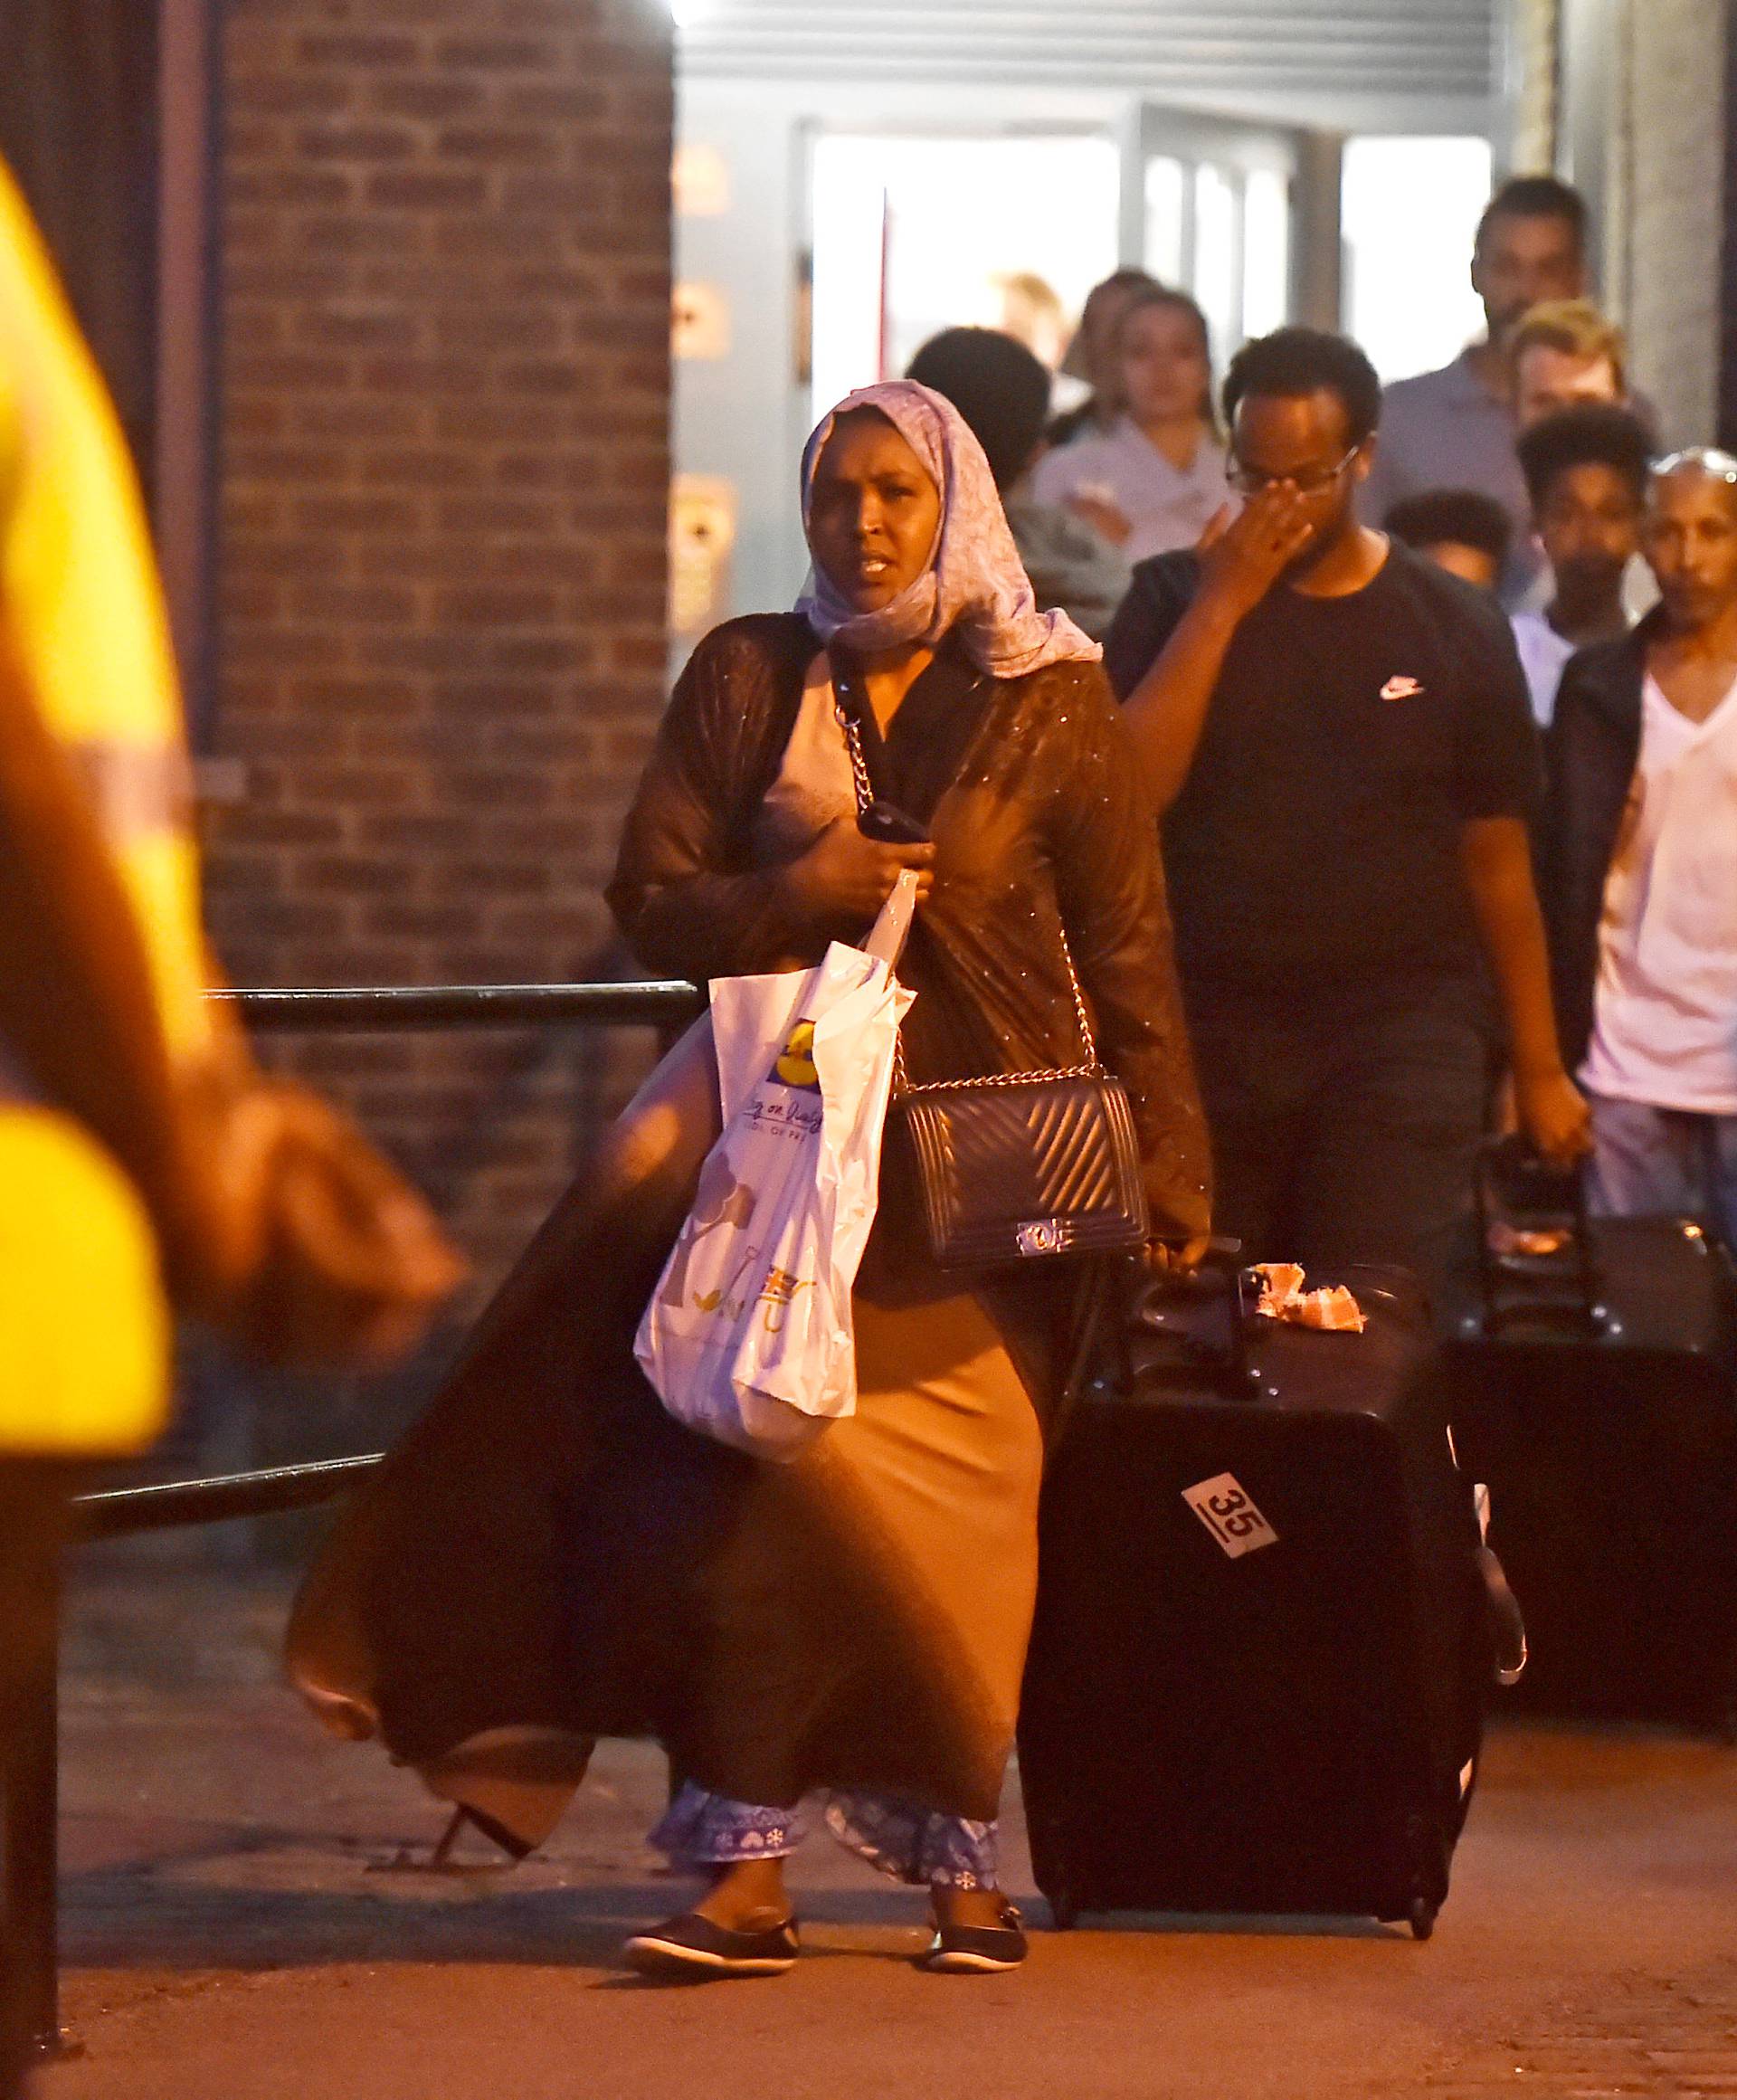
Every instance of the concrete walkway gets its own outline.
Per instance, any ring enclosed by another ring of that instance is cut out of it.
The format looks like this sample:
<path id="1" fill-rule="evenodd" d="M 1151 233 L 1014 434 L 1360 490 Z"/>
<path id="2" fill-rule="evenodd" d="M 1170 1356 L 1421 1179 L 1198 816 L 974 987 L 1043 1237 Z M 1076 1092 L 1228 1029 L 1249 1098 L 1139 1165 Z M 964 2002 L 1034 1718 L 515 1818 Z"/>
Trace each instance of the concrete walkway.
<path id="1" fill-rule="evenodd" d="M 1437 1936 L 1427 1946 L 1364 1921 L 1124 1919 L 1065 1936 L 1039 1932 L 1028 1968 L 1008 1978 L 949 1980 L 915 1972 L 921 1902 L 817 1841 L 801 1865 L 806 1959 L 782 1981 L 658 1991 L 622 1978 L 612 1961 L 623 1933 L 679 1903 L 641 1841 L 661 1798 L 662 1762 L 642 1745 L 613 1744 L 546 1855 L 511 1872 L 476 1863 L 435 1877 L 411 1864 L 441 1827 L 439 1810 L 375 1750 L 329 1743 L 274 1681 L 284 1584 L 91 1555 L 76 1581 L 66 1683 L 64 2010 L 86 2052 L 41 2079 L 42 2100 L 699 2100 L 707 2096 L 1013 2100 L 1315 2100 L 1315 2095 L 1737 2095 L 1737 1752 L 1668 1735 L 1500 1727 Z M 1030 1890 L 1021 1839 L 1015 1835 L 1011 1886 Z"/>

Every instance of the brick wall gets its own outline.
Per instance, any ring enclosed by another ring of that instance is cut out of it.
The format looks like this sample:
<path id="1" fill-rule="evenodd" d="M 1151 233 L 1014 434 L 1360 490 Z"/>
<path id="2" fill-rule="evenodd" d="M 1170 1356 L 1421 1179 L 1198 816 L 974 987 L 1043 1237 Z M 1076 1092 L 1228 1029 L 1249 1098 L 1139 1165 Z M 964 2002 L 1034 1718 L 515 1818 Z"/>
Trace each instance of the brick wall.
<path id="1" fill-rule="evenodd" d="M 658 0 L 228 0 L 223 52 L 221 679 L 213 748 L 237 794 L 209 815 L 210 918 L 233 980 L 257 984 L 554 980 L 595 974 L 611 961 L 600 888 L 664 691 L 671 68 L 668 9 Z M 565 1176 L 587 1116 L 619 1090 L 624 1049 L 603 1037 L 335 1040 L 298 1049 L 294 1061 L 346 1098 L 435 1195 L 489 1276 L 520 1245 Z"/>

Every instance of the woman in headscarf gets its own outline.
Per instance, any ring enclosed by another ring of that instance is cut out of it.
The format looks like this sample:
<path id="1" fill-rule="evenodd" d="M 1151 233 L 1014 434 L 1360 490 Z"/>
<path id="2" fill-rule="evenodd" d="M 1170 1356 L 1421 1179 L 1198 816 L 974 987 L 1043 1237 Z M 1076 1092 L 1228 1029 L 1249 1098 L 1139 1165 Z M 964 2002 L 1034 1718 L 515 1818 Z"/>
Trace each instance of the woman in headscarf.
<path id="1" fill-rule="evenodd" d="M 651 1972 L 765 1974 L 789 1968 L 798 1947 L 781 1864 L 800 1839 L 803 1798 L 821 1796 L 832 1833 L 887 1872 L 932 1891 L 930 1966 L 953 1972 L 1011 1967 L 1025 1945 L 996 1881 L 994 1820 L 1015 1721 L 1036 1580 L 1038 1485 L 1079 1315 L 1080 1278 L 1067 1262 L 968 1286 L 935 1274 L 897 1215 L 884 1212 L 855 1294 L 859 1408 L 791 1463 L 761 1462 L 691 1434 L 664 1415 L 631 1360 L 631 1332 L 718 1122 L 705 1056 L 672 1057 L 630 1109 L 569 1217 L 559 1213 L 493 1310 L 436 1413 L 451 1465 L 479 1459 L 496 1477 L 444 1493 L 437 1585 L 467 1553 L 494 1550 L 482 1611 L 509 1618 L 510 1639 L 432 1638 L 416 1623 L 434 1611 L 403 1509 L 429 1487 L 431 1424 L 399 1476 L 394 1521 L 358 1523 L 303 1601 L 296 1674 L 339 1725 L 373 1728 L 491 1828 L 524 1843 L 534 1737 L 555 1789 L 576 1775 L 555 1739 L 651 1728 L 681 1782 L 653 1840 L 710 1883 L 694 1909 L 629 1942 L 629 1960 Z M 911 1082 L 1074 1065 L 1081 1056 L 1062 930 L 1093 1012 L 1101 1058 L 1126 1083 L 1140 1136 L 1154 1233 L 1186 1241 L 1207 1226 L 1207 1153 L 1174 981 L 1153 828 L 1093 642 L 1031 599 L 981 448 L 948 402 L 900 381 L 853 394 L 810 440 L 802 488 L 814 577 L 795 613 L 735 620 L 703 640 L 678 685 L 626 826 L 610 904 L 643 964 L 698 980 L 812 964 L 833 937 L 860 938 L 906 866 L 919 869 L 925 898 L 899 973 L 917 996 L 903 1034 Z M 848 656 L 880 727 L 895 799 L 934 842 L 899 848 L 866 838 L 831 677 Z M 554 1489 L 515 1494 L 511 1544 L 474 1507 L 503 1492 L 501 1446 L 522 1439 L 506 1473 L 555 1475 Z M 538 1269 L 591 1286 L 584 1319 L 532 1280 Z M 563 1604 L 564 1639 L 549 1643 L 537 1584 Z"/>

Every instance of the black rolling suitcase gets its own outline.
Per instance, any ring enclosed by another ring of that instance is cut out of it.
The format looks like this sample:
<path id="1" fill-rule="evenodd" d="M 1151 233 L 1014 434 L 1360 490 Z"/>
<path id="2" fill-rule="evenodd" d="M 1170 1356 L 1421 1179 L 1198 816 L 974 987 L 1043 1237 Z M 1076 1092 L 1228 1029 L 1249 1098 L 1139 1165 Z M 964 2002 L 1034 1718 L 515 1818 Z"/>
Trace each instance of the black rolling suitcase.
<path id="1" fill-rule="evenodd" d="M 1473 1784 L 1493 1656 L 1471 1485 L 1452 1459 L 1440 1359 L 1418 1293 L 1391 1271 L 1345 1274 L 1369 1320 L 1361 1336 L 1248 1319 L 1220 1282 L 1214 1339 L 1170 1285 L 1148 1299 L 1131 1377 L 1087 1391 L 1054 1456 L 1044 1490 L 1039 1600 L 1020 1728 L 1020 1762 L 1036 1877 L 1059 1927 L 1096 1910 L 1355 1915 L 1408 1920 L 1419 1938 L 1432 1930 Z"/>
<path id="2" fill-rule="evenodd" d="M 1549 1174 L 1510 1143 L 1485 1160 L 1477 1221 L 1467 1233 L 1443 1307 L 1454 1396 L 1455 1432 L 1467 1472 L 1490 1485 L 1490 1535 L 1525 1611 L 1532 1661 L 1518 1695 L 1534 1707 L 1559 1714 L 1674 1722 L 1737 1733 L 1737 1424 L 1732 1277 L 1729 1259 L 1694 1222 L 1674 1218 L 1587 1219 L 1580 1178 Z"/>

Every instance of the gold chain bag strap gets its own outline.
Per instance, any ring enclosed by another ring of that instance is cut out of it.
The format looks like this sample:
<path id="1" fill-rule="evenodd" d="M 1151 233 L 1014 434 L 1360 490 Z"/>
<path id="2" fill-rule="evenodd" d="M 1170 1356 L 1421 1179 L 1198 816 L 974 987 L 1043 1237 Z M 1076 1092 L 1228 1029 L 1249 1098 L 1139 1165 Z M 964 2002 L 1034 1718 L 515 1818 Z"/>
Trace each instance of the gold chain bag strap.
<path id="1" fill-rule="evenodd" d="M 1144 1247 L 1150 1232 L 1136 1134 L 1125 1089 L 1098 1061 L 1088 1012 L 1064 929 L 1058 929 L 1084 1059 L 1069 1068 L 978 1077 L 911 1087 L 898 1045 L 885 1154 L 892 1174 L 907 1181 L 936 1266 L 951 1270 L 1010 1266 L 1036 1259 L 1133 1251 Z M 849 748 L 859 813 L 889 806 L 877 793 L 866 742 L 879 757 L 879 732 L 854 673 L 834 667 L 838 715 Z"/>

